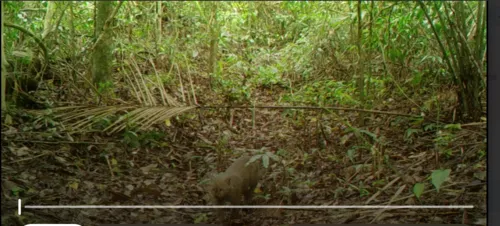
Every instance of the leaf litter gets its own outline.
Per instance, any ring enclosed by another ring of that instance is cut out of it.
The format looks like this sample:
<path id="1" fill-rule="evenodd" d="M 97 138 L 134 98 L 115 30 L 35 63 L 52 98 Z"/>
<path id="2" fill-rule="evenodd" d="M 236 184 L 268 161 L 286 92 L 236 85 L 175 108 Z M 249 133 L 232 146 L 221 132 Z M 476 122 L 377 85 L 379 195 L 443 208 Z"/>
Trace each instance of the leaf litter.
<path id="1" fill-rule="evenodd" d="M 469 223 L 485 222 L 486 212 L 486 160 L 477 155 L 478 150 L 485 150 L 484 128 L 477 126 L 458 131 L 455 139 L 446 144 L 452 151 L 446 154 L 436 152 L 433 133 L 415 133 L 411 140 L 405 139 L 407 129 L 401 123 L 397 126 L 389 126 L 397 120 L 394 116 L 380 116 L 363 127 L 364 131 L 379 131 L 372 134 L 354 132 L 336 116 L 330 116 L 312 111 L 300 111 L 304 118 L 290 118 L 271 110 L 256 110 L 255 122 L 252 121 L 252 110 L 232 109 L 232 123 L 226 123 L 225 111 L 200 111 L 204 120 L 194 119 L 184 121 L 172 120 L 169 126 L 158 126 L 150 129 L 166 135 L 158 141 L 162 147 L 147 145 L 131 149 L 123 143 L 120 135 L 88 134 L 65 134 L 63 128 L 54 126 L 54 134 L 35 132 L 39 126 L 28 120 L 16 121 L 2 127 L 2 215 L 8 217 L 3 223 L 13 222 L 18 197 L 27 205 L 210 205 L 201 182 L 228 166 L 239 153 L 264 150 L 271 154 L 263 156 L 270 170 L 258 188 L 254 204 L 261 205 L 474 205 L 474 209 L 427 210 L 389 209 L 382 211 L 375 209 L 292 210 L 288 209 L 257 209 L 243 215 L 238 224 L 251 225 L 310 223 L 463 223 L 464 219 Z M 84 225 L 97 225 L 103 223 L 215 223 L 215 216 L 210 209 L 80 209 L 40 210 L 24 209 L 23 220 L 30 223 L 55 222 L 72 222 Z M 448 180 L 438 179 L 439 192 L 431 182 L 431 173 L 450 169 Z M 344 113 L 344 121 L 354 122 L 357 116 Z M 414 196 L 416 183 L 419 197 Z M 385 139 L 384 143 L 370 136 Z M 319 126 L 328 127 L 322 131 Z"/>

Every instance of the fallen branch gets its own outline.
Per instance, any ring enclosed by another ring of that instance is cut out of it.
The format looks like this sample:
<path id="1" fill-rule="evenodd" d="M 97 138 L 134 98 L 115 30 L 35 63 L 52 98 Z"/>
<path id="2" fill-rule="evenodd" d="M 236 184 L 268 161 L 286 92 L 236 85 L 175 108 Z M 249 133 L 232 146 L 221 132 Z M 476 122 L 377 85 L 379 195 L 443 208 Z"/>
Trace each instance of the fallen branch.
<path id="1" fill-rule="evenodd" d="M 351 108 L 337 107 L 326 107 L 304 106 L 200 106 L 198 107 L 202 109 L 205 108 L 231 108 L 235 109 L 235 108 L 239 109 L 244 108 L 249 108 L 270 109 L 298 109 L 319 110 L 328 110 L 326 109 L 333 110 L 354 111 L 372 113 L 403 116 L 408 117 L 418 118 L 423 116 L 400 113 L 383 111 L 374 110 L 360 109 Z"/>

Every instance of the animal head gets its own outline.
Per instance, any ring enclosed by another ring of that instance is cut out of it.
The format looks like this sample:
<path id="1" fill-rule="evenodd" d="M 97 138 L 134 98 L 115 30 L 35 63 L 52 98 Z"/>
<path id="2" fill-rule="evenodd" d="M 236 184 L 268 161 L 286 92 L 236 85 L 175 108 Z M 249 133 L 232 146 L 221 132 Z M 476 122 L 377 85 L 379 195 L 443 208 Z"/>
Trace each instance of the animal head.
<path id="1" fill-rule="evenodd" d="M 226 178 L 222 174 L 214 177 L 212 182 L 210 191 L 213 198 L 216 203 L 221 204 L 228 194 L 229 190 L 228 188 L 228 184 Z"/>
<path id="2" fill-rule="evenodd" d="M 217 204 L 222 204 L 226 201 L 228 201 L 231 195 L 231 191 L 233 193 L 236 186 L 238 178 L 236 176 L 232 175 L 228 175 L 224 173 L 222 173 L 213 178 L 213 180 L 211 186 L 211 194 L 214 200 Z"/>

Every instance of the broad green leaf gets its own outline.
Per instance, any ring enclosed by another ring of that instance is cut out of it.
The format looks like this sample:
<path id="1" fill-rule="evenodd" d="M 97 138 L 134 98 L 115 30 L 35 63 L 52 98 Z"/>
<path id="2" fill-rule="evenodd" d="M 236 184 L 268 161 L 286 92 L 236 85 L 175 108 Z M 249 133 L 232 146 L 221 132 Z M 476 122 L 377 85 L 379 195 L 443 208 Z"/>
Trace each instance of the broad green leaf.
<path id="1" fill-rule="evenodd" d="M 413 192 L 415 196 L 419 199 L 421 196 L 424 190 L 424 184 L 422 183 L 416 183 L 413 188 Z"/>
<path id="2" fill-rule="evenodd" d="M 445 169 L 447 170 L 434 170 L 431 175 L 431 179 L 432 183 L 436 188 L 436 189 L 439 193 L 439 190 L 444 181 L 446 181 L 449 177 L 451 170 L 449 169 Z"/>

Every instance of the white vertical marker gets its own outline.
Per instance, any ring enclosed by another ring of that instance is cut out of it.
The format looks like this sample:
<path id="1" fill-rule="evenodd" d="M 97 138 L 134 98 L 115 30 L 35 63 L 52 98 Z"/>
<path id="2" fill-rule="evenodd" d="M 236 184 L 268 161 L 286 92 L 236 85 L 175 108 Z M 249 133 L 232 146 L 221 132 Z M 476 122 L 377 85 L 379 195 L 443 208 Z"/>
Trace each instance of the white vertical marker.
<path id="1" fill-rule="evenodd" d="M 18 215 L 21 215 L 21 199 L 18 199 Z"/>

